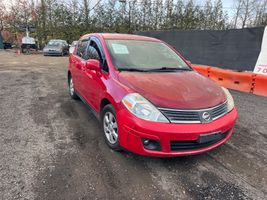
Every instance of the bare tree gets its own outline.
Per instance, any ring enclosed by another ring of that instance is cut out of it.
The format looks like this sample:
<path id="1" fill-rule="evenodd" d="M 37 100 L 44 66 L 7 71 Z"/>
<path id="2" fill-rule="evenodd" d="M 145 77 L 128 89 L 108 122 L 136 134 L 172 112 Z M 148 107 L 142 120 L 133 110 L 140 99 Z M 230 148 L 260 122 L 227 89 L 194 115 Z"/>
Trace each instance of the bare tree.
<path id="1" fill-rule="evenodd" d="M 87 32 L 125 32 L 129 33 L 137 31 L 178 29 L 185 30 L 189 29 L 194 30 L 199 29 L 203 30 L 210 29 L 222 30 L 227 28 L 231 25 L 239 28 L 251 26 L 257 26 L 266 25 L 267 21 L 267 14 L 266 10 L 267 4 L 267 0 L 235 0 L 235 14 L 232 19 L 231 23 L 228 23 L 227 12 L 223 7 L 222 0 L 205 0 L 201 6 L 199 0 L 108 0 L 70 0 L 66 1 L 62 0 L 15 0 L 9 1 L 10 7 L 7 11 L 3 6 L 3 0 L 0 0 L 0 30 L 6 29 L 13 34 L 19 31 L 18 26 L 24 24 L 35 25 L 36 31 L 32 36 L 38 38 L 39 42 L 44 44 L 49 38 L 60 38 L 68 40 L 72 40 Z"/>
<path id="2" fill-rule="evenodd" d="M 243 9 L 240 9 L 243 11 L 241 15 L 242 24 L 242 28 L 244 28 L 250 23 L 251 23 L 254 13 L 255 15 L 255 10 L 257 6 L 255 5 L 257 5 L 257 1 L 255 0 L 243 0 Z"/>
<path id="3" fill-rule="evenodd" d="M 267 0 L 263 0 L 259 2 L 257 7 L 256 10 L 256 14 L 255 19 L 253 25 L 256 26 L 266 26 L 267 24 Z"/>
<path id="4" fill-rule="evenodd" d="M 4 29 L 4 25 L 5 15 L 5 11 L 6 9 L 4 4 L 2 0 L 0 0 L 0 35 L 1 33 Z"/>
<path id="5" fill-rule="evenodd" d="M 235 0 L 235 11 L 236 9 L 235 13 L 234 24 L 234 28 L 237 28 L 238 18 L 239 20 L 240 15 L 243 2 L 243 0 Z"/>
<path id="6" fill-rule="evenodd" d="M 87 26 L 89 23 L 89 5 L 91 1 L 92 0 L 83 0 L 83 6 L 85 17 L 85 22 Z"/>
<path id="7" fill-rule="evenodd" d="M 234 28 L 238 28 L 239 27 L 244 28 L 252 25 L 254 20 L 255 20 L 256 15 L 256 11 L 260 4 L 261 0 L 236 0 L 235 8 L 236 10 L 234 24 Z"/>

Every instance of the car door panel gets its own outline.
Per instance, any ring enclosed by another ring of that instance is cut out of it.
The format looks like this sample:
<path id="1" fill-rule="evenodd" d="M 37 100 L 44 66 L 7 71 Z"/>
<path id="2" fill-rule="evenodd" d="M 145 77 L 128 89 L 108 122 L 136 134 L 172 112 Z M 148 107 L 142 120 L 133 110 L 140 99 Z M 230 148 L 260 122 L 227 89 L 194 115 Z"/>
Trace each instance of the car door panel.
<path id="1" fill-rule="evenodd" d="M 99 109 L 100 99 L 99 101 L 102 92 L 101 87 L 101 85 L 103 85 L 101 78 L 101 72 L 97 72 L 94 70 L 87 69 L 84 74 L 84 85 L 86 90 L 85 95 L 86 93 L 86 99 L 95 110 L 98 111 Z"/>
<path id="2" fill-rule="evenodd" d="M 86 69 L 84 73 L 83 80 L 85 91 L 85 98 L 88 103 L 97 111 L 99 111 L 99 107 L 101 99 L 101 96 L 103 96 L 104 86 L 102 79 L 104 78 L 103 74 L 105 73 L 101 71 L 90 70 L 92 69 Z M 95 59 L 95 57 L 93 56 L 91 57 Z M 93 40 L 89 41 L 92 42 Z M 103 58 L 103 55 L 99 55 L 102 56 Z M 97 47 L 100 48 L 102 47 Z M 89 58 L 90 60 L 90 55 Z"/>
<path id="3" fill-rule="evenodd" d="M 74 81 L 75 88 L 81 96 L 84 96 L 84 91 L 83 78 L 83 74 L 85 70 L 86 61 L 82 58 L 86 50 L 88 44 L 88 40 L 82 40 L 84 41 L 79 41 L 79 43 L 77 45 L 77 50 L 75 55 L 73 55 L 74 61 L 74 77 L 73 81 Z"/>
<path id="4" fill-rule="evenodd" d="M 79 92 L 80 90 L 79 86 L 80 86 L 79 80 L 80 81 L 79 75 L 80 77 L 79 64 L 79 60 L 78 56 L 74 55 L 72 55 L 71 59 L 71 63 L 72 63 L 70 67 L 71 67 L 71 71 L 73 80 L 75 86 L 75 90 Z"/>

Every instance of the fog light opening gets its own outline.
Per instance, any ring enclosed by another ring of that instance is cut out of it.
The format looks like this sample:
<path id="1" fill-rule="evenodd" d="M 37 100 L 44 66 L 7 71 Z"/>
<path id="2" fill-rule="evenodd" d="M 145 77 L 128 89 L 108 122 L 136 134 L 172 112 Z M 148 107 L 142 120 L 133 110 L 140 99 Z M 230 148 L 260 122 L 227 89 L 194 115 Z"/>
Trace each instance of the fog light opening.
<path id="1" fill-rule="evenodd" d="M 144 139 L 143 142 L 143 143 L 146 147 L 149 143 L 151 141 L 148 139 Z"/>
<path id="2" fill-rule="evenodd" d="M 142 139 L 142 142 L 145 149 L 151 150 L 155 150 L 159 151 L 161 150 L 161 146 L 159 141 L 157 140 L 146 139 Z"/>

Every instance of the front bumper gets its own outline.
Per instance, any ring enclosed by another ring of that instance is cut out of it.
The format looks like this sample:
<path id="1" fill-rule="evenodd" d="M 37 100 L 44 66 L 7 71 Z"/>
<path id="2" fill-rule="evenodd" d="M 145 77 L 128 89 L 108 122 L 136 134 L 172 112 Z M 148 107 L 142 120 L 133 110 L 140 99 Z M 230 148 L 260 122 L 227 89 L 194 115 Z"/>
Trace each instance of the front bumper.
<path id="1" fill-rule="evenodd" d="M 165 157 L 166 156 L 177 156 L 190 155 L 202 153 L 210 150 L 220 145 L 229 139 L 233 131 L 234 126 L 237 118 L 237 110 L 234 108 L 233 110 L 224 116 L 212 122 L 205 124 L 186 124 L 164 123 L 153 122 L 142 120 L 136 117 L 130 113 L 127 109 L 123 109 L 119 110 L 116 114 L 118 123 L 119 137 L 120 141 L 120 145 L 127 150 L 141 155 Z M 175 150 L 171 149 L 171 141 L 184 141 L 189 142 L 198 140 L 200 135 L 205 134 L 213 133 L 218 131 L 223 132 L 224 136 L 221 140 L 208 146 L 197 148 L 182 150 Z M 161 150 L 151 150 L 145 149 L 141 139 L 150 139 L 159 141 L 161 146 Z"/>

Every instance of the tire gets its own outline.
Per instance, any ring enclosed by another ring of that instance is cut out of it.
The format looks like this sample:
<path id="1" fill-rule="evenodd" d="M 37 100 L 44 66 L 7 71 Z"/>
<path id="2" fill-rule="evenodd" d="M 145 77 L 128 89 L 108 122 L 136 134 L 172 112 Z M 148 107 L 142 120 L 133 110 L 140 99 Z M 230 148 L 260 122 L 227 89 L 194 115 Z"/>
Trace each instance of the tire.
<path id="1" fill-rule="evenodd" d="M 121 151 L 121 148 L 119 143 L 119 139 L 118 126 L 116 117 L 116 113 L 114 108 L 111 104 L 107 104 L 103 109 L 101 113 L 101 121 L 102 129 L 105 141 L 108 146 L 112 149 L 116 151 Z"/>
<path id="2" fill-rule="evenodd" d="M 73 82 L 71 74 L 68 79 L 68 83 L 69 93 L 72 99 L 76 100 L 80 99 L 79 98 L 75 91 Z"/>

